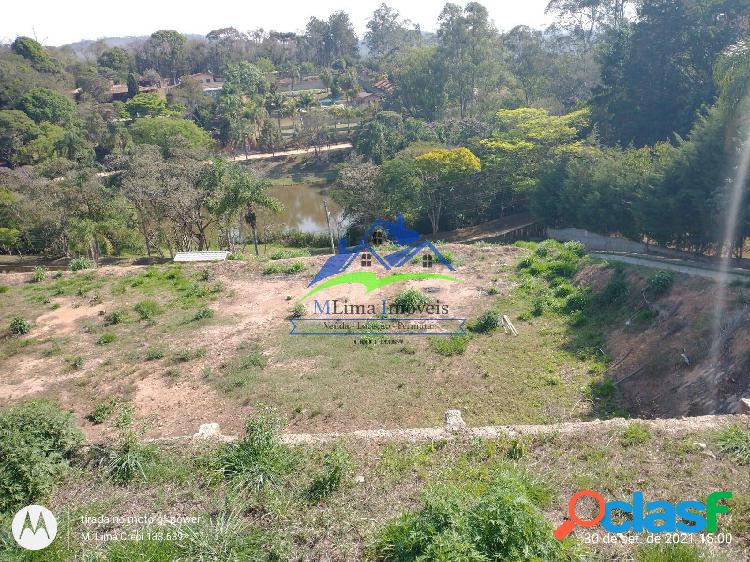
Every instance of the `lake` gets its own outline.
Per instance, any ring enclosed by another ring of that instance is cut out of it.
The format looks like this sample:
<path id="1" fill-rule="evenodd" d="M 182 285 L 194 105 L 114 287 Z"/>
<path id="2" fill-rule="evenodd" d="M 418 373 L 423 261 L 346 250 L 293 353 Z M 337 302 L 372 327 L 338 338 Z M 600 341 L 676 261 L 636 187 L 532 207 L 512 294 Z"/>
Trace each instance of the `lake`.
<path id="1" fill-rule="evenodd" d="M 342 217 L 341 207 L 328 195 L 329 187 L 306 184 L 297 184 L 289 186 L 273 186 L 268 189 L 268 194 L 283 203 L 283 209 L 277 214 L 262 210 L 258 214 L 258 225 L 261 230 L 266 227 L 277 229 L 292 229 L 307 233 L 323 233 L 327 232 L 326 216 L 323 204 L 325 198 L 331 217 L 331 225 L 336 237 Z"/>

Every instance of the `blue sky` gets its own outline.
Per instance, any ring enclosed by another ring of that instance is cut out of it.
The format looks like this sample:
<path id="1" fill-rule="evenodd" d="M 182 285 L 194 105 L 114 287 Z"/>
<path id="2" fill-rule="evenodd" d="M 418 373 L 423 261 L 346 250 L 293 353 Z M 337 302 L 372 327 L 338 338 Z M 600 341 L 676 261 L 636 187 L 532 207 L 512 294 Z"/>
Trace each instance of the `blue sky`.
<path id="1" fill-rule="evenodd" d="M 32 36 L 49 45 L 57 45 L 107 36 L 147 35 L 158 29 L 176 29 L 185 33 L 204 34 L 213 29 L 231 26 L 243 31 L 260 28 L 287 31 L 301 31 L 311 16 L 326 17 L 333 11 L 344 10 L 349 13 L 359 35 L 363 34 L 367 20 L 383 0 L 358 0 L 346 2 L 341 0 L 281 0 L 272 2 L 252 0 L 238 1 L 222 0 L 202 1 L 128 0 L 124 2 L 103 2 L 99 0 L 37 0 L 33 2 L 9 2 L 4 4 L 0 21 L 0 41 L 7 43 L 18 35 Z M 488 9 L 497 27 L 505 31 L 519 24 L 540 27 L 551 22 L 551 18 L 543 13 L 548 0 L 488 0 L 483 3 Z M 445 2 L 432 0 L 392 0 L 387 3 L 427 31 L 435 30 L 437 18 Z"/>

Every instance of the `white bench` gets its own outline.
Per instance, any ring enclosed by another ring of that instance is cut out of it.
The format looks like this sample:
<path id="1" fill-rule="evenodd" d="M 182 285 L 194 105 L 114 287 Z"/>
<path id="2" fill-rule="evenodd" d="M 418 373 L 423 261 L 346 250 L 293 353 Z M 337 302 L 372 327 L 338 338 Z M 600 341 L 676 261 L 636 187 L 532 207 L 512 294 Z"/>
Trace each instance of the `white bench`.
<path id="1" fill-rule="evenodd" d="M 177 252 L 172 260 L 175 262 L 189 262 L 212 261 L 225 261 L 230 253 L 227 251 L 195 251 L 193 252 Z"/>

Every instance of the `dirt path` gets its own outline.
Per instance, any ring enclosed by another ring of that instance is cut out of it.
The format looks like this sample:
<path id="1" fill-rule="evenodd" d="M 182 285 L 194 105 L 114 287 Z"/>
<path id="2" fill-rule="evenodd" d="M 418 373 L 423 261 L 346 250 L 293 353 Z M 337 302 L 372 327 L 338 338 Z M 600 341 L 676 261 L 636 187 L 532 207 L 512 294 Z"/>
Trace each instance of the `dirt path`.
<path id="1" fill-rule="evenodd" d="M 716 280 L 720 280 L 722 274 L 718 270 L 710 268 L 704 265 L 692 265 L 681 260 L 677 260 L 655 256 L 646 256 L 600 252 L 593 252 L 589 255 L 596 258 L 620 262 L 652 268 L 669 270 L 690 275 L 702 276 Z M 729 281 L 736 280 L 750 281 L 750 271 L 740 270 L 735 268 L 726 275 Z"/>
<path id="2" fill-rule="evenodd" d="M 352 144 L 348 142 L 325 146 L 318 148 L 314 148 L 296 149 L 284 151 L 280 151 L 273 153 L 259 153 L 247 155 L 248 156 L 242 155 L 236 156 L 230 159 L 232 161 L 239 161 L 265 159 L 286 156 L 309 154 L 317 152 L 324 152 L 340 150 L 352 148 Z"/>

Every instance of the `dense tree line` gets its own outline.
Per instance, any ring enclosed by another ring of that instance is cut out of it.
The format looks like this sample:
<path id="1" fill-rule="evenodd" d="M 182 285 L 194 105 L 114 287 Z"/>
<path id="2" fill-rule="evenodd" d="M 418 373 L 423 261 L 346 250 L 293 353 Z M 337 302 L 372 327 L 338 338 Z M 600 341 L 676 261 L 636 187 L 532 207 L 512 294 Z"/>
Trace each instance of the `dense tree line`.
<path id="1" fill-rule="evenodd" d="M 218 187 L 207 188 L 205 176 L 224 150 L 235 155 L 258 149 L 274 152 L 292 144 L 319 147 L 341 137 L 334 125 L 343 123 L 356 148 L 351 160 L 341 169 L 336 193 L 356 226 L 377 213 L 402 214 L 424 232 L 454 228 L 529 210 L 550 226 L 579 226 L 704 252 L 719 251 L 717 230 L 746 128 L 740 101 L 747 90 L 746 44 L 750 33 L 750 0 L 551 0 L 547 8 L 557 22 L 543 31 L 522 26 L 499 32 L 482 3 L 446 4 L 436 23 L 436 33 L 425 33 L 384 3 L 372 14 L 361 44 L 345 11 L 310 20 L 303 33 L 214 29 L 203 39 L 189 38 L 174 30 L 161 30 L 121 48 L 97 40 L 79 53 L 69 48 L 47 48 L 26 36 L 0 47 L 0 165 L 11 169 L 2 171 L 0 245 L 5 250 L 55 253 L 153 251 L 232 243 L 230 220 L 239 225 L 255 213 L 215 212 Z M 178 203 L 176 193 L 184 192 L 191 209 L 144 207 L 129 188 L 129 173 L 145 186 L 144 169 L 165 206 Z M 321 94 L 280 92 L 280 80 L 291 86 L 309 76 L 320 78 L 334 107 L 319 108 Z M 385 78 L 390 82 L 375 107 L 357 107 L 350 104 L 360 91 Z M 223 79 L 223 89 L 210 97 L 189 73 L 210 72 Z M 49 204 L 29 213 L 20 211 L 31 193 L 44 194 L 49 190 Z M 42 220 L 41 211 L 69 205 L 59 219 Z M 112 83 L 127 89 L 126 101 L 111 101 Z M 262 181 L 234 168 L 225 178 L 240 176 L 262 189 Z M 77 189 L 93 200 L 90 208 L 68 192 Z M 282 119 L 295 130 L 292 136 L 281 135 Z M 140 236 L 121 235 L 133 227 Z M 117 173 L 103 177 L 95 173 L 109 170 Z"/>

